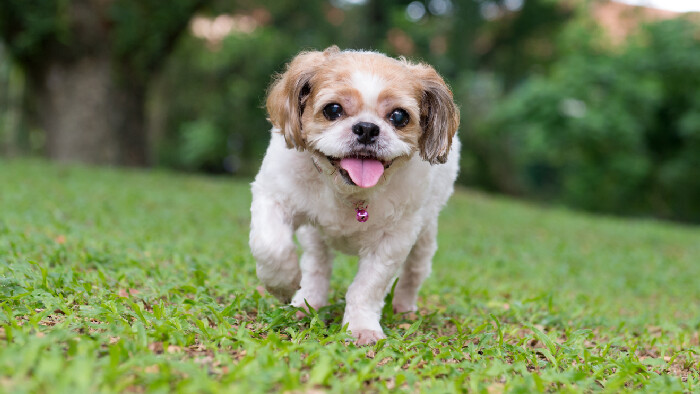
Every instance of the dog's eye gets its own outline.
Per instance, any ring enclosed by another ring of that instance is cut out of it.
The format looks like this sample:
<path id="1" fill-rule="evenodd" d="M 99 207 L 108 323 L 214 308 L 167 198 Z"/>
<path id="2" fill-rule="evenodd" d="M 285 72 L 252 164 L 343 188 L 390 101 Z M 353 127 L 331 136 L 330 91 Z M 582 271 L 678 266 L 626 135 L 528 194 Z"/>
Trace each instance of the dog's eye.
<path id="1" fill-rule="evenodd" d="M 343 113 L 343 109 L 342 106 L 336 103 L 333 103 L 326 105 L 323 110 L 323 113 L 326 118 L 327 119 L 331 121 L 338 119 Z"/>
<path id="2" fill-rule="evenodd" d="M 393 110 L 389 115 L 389 120 L 395 127 L 399 128 L 403 127 L 407 125 L 409 121 L 409 114 L 404 110 L 399 108 Z"/>

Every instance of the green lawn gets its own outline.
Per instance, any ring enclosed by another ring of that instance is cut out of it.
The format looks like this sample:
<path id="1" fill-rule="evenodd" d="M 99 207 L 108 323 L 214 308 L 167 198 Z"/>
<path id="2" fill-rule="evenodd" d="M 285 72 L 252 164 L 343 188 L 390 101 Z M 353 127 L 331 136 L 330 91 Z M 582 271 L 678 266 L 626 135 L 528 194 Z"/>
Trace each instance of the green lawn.
<path id="1" fill-rule="evenodd" d="M 658 222 L 597 217 L 555 208 L 544 208 L 460 189 L 441 216 L 439 243 L 433 273 L 421 291 L 420 314 L 409 316 L 383 316 L 388 339 L 372 347 L 357 348 L 340 326 L 344 292 L 356 270 L 355 258 L 338 256 L 332 286 L 331 305 L 302 320 L 295 320 L 295 311 L 260 292 L 247 242 L 250 197 L 247 182 L 161 172 L 54 166 L 41 161 L 0 161 L 0 392 L 221 391 L 384 391 L 394 389 L 425 392 L 598 391 L 637 390 L 675 392 L 700 390 L 698 333 L 700 326 L 700 229 Z"/>

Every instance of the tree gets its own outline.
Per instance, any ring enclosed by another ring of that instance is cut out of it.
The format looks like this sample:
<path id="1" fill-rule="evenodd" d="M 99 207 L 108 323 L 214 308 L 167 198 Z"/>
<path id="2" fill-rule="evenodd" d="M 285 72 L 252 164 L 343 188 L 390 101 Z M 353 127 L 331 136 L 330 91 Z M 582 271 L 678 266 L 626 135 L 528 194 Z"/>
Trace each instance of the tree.
<path id="1" fill-rule="evenodd" d="M 15 60 L 23 69 L 26 75 L 30 115 L 30 120 L 36 121 L 46 132 L 46 152 L 50 158 L 91 163 L 141 166 L 149 163 L 149 146 L 144 127 L 144 107 L 147 85 L 172 49 L 180 33 L 184 31 L 192 14 L 208 0 L 175 0 L 167 2 L 156 0 L 3 0 L 0 3 L 0 36 Z"/>

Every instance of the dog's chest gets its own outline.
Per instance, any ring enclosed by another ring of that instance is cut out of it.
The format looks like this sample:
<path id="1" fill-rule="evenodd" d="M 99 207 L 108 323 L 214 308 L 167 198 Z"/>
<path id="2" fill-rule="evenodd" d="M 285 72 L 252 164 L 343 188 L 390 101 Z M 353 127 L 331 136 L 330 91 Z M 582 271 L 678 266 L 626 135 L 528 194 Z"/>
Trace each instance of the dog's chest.
<path id="1" fill-rule="evenodd" d="M 361 249 L 380 242 L 387 232 L 394 228 L 398 227 L 400 223 L 406 219 L 404 207 L 386 203 L 371 203 L 366 208 L 369 216 L 366 222 L 358 222 L 356 209 L 351 204 L 335 204 L 327 200 L 319 203 L 315 207 L 324 209 L 316 209 L 308 213 L 308 223 L 313 225 L 320 230 L 325 242 L 334 249 L 347 254 L 358 254 Z"/>
<path id="2" fill-rule="evenodd" d="M 368 226 L 364 222 L 365 226 L 352 226 L 352 229 L 348 228 L 339 228 L 335 226 L 317 226 L 321 233 L 323 238 L 327 245 L 336 250 L 346 254 L 355 255 L 359 254 L 363 248 L 370 248 L 380 242 L 384 236 L 383 232 L 373 226 Z"/>

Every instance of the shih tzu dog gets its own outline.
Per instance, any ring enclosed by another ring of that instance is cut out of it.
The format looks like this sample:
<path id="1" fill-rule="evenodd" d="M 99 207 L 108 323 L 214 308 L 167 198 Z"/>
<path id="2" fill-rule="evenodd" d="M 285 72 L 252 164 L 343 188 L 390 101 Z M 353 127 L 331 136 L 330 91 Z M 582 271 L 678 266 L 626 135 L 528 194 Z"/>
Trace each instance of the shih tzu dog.
<path id="1" fill-rule="evenodd" d="M 302 308 L 326 306 L 334 250 L 359 256 L 358 272 L 347 292 L 343 322 L 359 345 L 371 344 L 385 337 L 379 322 L 384 299 L 397 274 L 399 278 L 394 294 L 393 307 L 396 312 L 415 311 L 419 287 L 430 272 L 432 258 L 437 248 L 436 239 L 438 214 L 452 193 L 458 170 L 460 144 L 455 135 L 459 124 L 459 111 L 445 82 L 432 67 L 365 51 L 341 51 L 335 45 L 322 52 L 303 52 L 297 55 L 271 85 L 266 102 L 269 119 L 273 126 L 271 140 L 259 172 L 252 185 L 250 248 L 257 262 L 257 275 L 268 291 L 283 302 Z M 299 261 L 294 237 L 295 233 L 303 252 Z"/>

